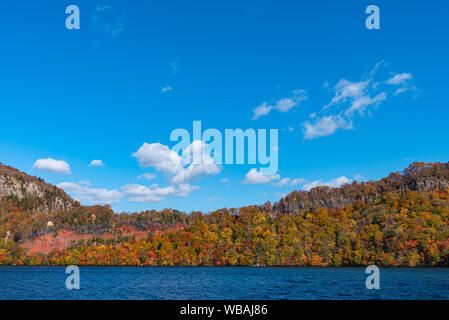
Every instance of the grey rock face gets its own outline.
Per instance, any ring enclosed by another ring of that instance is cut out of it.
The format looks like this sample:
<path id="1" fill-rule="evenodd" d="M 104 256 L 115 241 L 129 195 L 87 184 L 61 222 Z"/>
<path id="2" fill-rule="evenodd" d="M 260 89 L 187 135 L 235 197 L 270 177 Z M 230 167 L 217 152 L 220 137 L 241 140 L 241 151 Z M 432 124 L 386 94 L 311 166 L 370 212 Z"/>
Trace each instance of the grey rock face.
<path id="1" fill-rule="evenodd" d="M 44 182 L 43 180 L 38 178 L 29 176 L 15 169 L 0 164 L 0 198 L 6 197 L 14 199 L 27 209 L 34 210 L 38 210 L 45 213 L 62 210 L 68 210 L 75 206 L 75 201 L 68 196 L 64 191 Z"/>

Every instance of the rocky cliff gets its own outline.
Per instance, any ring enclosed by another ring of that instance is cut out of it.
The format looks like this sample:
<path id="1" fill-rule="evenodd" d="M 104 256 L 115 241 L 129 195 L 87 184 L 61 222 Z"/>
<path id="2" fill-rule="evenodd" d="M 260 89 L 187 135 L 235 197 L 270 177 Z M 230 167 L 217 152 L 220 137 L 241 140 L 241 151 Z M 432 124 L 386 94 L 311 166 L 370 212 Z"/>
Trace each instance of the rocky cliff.
<path id="1" fill-rule="evenodd" d="M 415 162 L 401 172 L 395 172 L 384 178 L 379 181 L 373 181 L 358 183 L 347 184 L 339 188 L 317 187 L 309 191 L 294 191 L 273 205 L 273 210 L 275 214 L 282 214 L 284 213 L 297 214 L 312 208 L 321 207 L 328 209 L 336 209 L 355 202 L 361 200 L 371 206 L 376 200 L 381 198 L 385 193 L 394 191 L 403 192 L 408 190 L 420 192 L 437 191 L 444 191 L 449 189 L 449 163 L 433 163 Z"/>
<path id="2" fill-rule="evenodd" d="M 117 237 L 118 232 L 124 237 L 128 237 L 138 239 L 147 237 L 151 234 L 159 234 L 165 231 L 175 231 L 184 229 L 184 226 L 178 225 L 173 226 L 167 230 L 165 230 L 155 227 L 150 228 L 146 230 L 139 230 L 131 226 L 124 225 L 116 228 L 112 228 L 101 234 L 97 235 L 93 233 L 87 233 L 81 234 L 69 229 L 61 229 L 54 232 L 50 232 L 22 242 L 21 245 L 31 253 L 40 253 L 47 254 L 56 249 L 61 250 L 65 249 L 81 241 L 87 242 L 101 236 L 102 240 L 116 239 Z"/>
<path id="3" fill-rule="evenodd" d="M 52 211 L 68 210 L 79 204 L 71 198 L 62 190 L 52 185 L 46 183 L 40 178 L 30 176 L 11 167 L 0 164 L 0 198 L 8 198 L 15 201 L 17 205 L 25 210 L 38 210 L 44 213 L 48 213 Z"/>

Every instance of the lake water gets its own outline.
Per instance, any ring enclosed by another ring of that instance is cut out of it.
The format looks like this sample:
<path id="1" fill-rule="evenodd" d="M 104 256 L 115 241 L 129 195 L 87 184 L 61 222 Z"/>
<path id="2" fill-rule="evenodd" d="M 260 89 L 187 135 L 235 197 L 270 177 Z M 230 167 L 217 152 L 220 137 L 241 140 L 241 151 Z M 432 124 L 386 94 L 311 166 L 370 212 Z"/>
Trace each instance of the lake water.
<path id="1" fill-rule="evenodd" d="M 80 290 L 68 290 L 64 284 L 69 275 L 65 273 L 65 267 L 0 267 L 0 299 L 153 299 L 304 299 L 449 299 L 449 269 L 438 268 L 404 269 L 380 268 L 380 290 L 366 290 L 365 282 L 368 275 L 363 268 L 274 268 L 250 267 L 80 267 Z"/>

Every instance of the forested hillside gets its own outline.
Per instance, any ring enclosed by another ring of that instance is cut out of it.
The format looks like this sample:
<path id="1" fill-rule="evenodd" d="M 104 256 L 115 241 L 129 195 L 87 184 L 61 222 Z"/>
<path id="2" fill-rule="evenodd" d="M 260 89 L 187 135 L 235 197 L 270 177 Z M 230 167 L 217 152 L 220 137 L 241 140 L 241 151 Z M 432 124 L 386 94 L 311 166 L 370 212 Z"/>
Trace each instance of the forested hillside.
<path id="1" fill-rule="evenodd" d="M 34 206 L 25 205 L 20 198 L 0 193 L 0 236 L 5 240 L 0 242 L 0 264 L 7 265 L 151 265 L 217 265 L 313 266 L 367 265 L 372 264 L 387 266 L 449 266 L 449 163 L 414 163 L 402 172 L 394 173 L 379 181 L 348 184 L 340 188 L 316 187 L 309 192 L 295 191 L 276 203 L 221 210 L 206 214 L 195 212 L 188 214 L 170 209 L 129 214 L 116 214 L 107 206 L 84 207 L 70 200 L 71 206 L 45 212 Z M 2 181 L 8 181 L 8 174 L 4 174 Z M 37 252 L 45 246 L 48 252 Z M 56 188 L 56 194 L 63 192 Z"/>

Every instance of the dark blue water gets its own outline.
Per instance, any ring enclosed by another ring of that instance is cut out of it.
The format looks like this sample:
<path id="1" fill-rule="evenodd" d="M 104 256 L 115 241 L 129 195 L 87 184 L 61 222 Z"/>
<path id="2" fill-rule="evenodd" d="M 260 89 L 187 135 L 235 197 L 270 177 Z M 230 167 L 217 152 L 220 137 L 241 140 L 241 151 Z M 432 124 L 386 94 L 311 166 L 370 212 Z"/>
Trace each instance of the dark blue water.
<path id="1" fill-rule="evenodd" d="M 65 267 L 0 267 L 0 299 L 449 299 L 449 269 L 436 268 L 432 269 L 380 269 L 380 290 L 367 290 L 365 283 L 367 275 L 364 268 L 291 268 L 211 267 L 176 267 L 172 268 L 156 267 L 80 267 L 80 290 L 68 290 L 65 285 L 66 278 Z"/>

